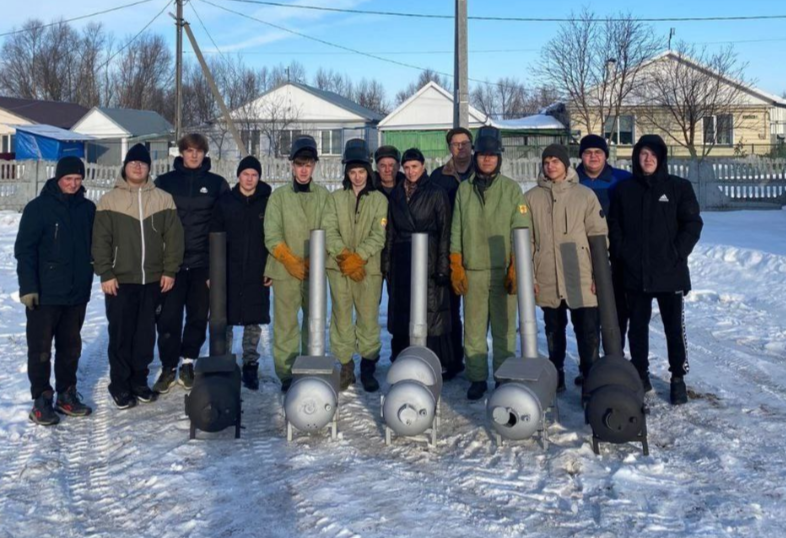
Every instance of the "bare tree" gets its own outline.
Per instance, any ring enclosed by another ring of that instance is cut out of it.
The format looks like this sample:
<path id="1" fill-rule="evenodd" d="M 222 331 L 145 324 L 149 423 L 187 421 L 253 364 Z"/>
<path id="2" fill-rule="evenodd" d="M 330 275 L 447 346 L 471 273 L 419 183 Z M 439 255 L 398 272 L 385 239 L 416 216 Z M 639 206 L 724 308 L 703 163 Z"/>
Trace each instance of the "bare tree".
<path id="1" fill-rule="evenodd" d="M 167 98 L 167 88 L 171 88 L 174 74 L 173 63 L 173 56 L 166 42 L 160 35 L 150 34 L 143 34 L 134 42 L 133 46 L 127 48 L 121 55 L 114 82 L 117 96 L 117 105 L 123 108 L 151 110 L 161 113 L 171 121 L 173 114 L 167 110 L 167 103 L 172 101 Z"/>
<path id="2" fill-rule="evenodd" d="M 339 73 L 331 69 L 327 69 L 320 67 L 313 78 L 313 85 L 319 89 L 333 92 L 349 99 L 353 99 L 355 95 L 355 87 L 351 80 L 347 75 Z"/>
<path id="3" fill-rule="evenodd" d="M 719 141 L 720 131 L 728 133 L 739 127 L 742 121 L 741 107 L 750 84 L 743 73 L 747 64 L 739 62 L 731 45 L 715 53 L 680 41 L 673 54 L 652 63 L 641 75 L 641 84 L 637 86 L 636 96 L 640 105 L 637 109 L 640 118 L 664 133 L 670 140 L 686 149 L 693 158 L 705 158 Z"/>
<path id="4" fill-rule="evenodd" d="M 450 89 L 450 80 L 445 76 L 432 69 L 424 69 L 419 75 L 416 81 L 411 83 L 404 89 L 398 92 L 395 97 L 395 102 L 396 106 L 401 104 L 427 84 L 432 81 L 446 89 Z"/>
<path id="5" fill-rule="evenodd" d="M 386 99 L 384 86 L 378 80 L 368 80 L 364 78 L 357 84 L 353 100 L 363 107 L 374 111 L 385 116 L 389 111 L 389 106 Z"/>
<path id="6" fill-rule="evenodd" d="M 614 123 L 626 99 L 637 87 L 638 67 L 653 57 L 663 46 L 651 26 L 634 19 L 632 15 L 623 13 L 613 18 L 600 19 L 586 9 L 561 26 L 556 36 L 544 47 L 536 71 L 546 86 L 557 89 L 570 103 L 574 121 L 588 133 L 604 133 L 609 118 Z"/>
<path id="7" fill-rule="evenodd" d="M 511 77 L 499 78 L 496 83 L 487 83 L 479 85 L 472 92 L 470 96 L 472 105 L 489 117 L 497 119 L 508 119 L 521 117 L 533 112 L 529 107 L 528 98 L 528 92 L 524 84 Z"/>

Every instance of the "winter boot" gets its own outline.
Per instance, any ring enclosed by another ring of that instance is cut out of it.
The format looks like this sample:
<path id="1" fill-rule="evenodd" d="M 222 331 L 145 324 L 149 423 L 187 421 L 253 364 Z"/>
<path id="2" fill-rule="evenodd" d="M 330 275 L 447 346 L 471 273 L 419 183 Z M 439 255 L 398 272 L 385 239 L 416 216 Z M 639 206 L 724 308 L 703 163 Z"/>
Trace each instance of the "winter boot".
<path id="1" fill-rule="evenodd" d="M 488 387 L 486 381 L 477 381 L 471 383 L 467 393 L 467 398 L 472 401 L 478 400 L 482 398 Z"/>
<path id="2" fill-rule="evenodd" d="M 360 376 L 361 382 L 365 391 L 371 393 L 378 391 L 380 386 L 374 375 L 376 365 L 376 361 L 364 358 L 362 357 L 360 367 Z"/>
<path id="3" fill-rule="evenodd" d="M 56 425 L 60 422 L 60 418 L 55 412 L 53 408 L 53 397 L 54 395 L 52 391 L 46 391 L 34 400 L 34 404 L 29 414 L 29 419 L 36 424 L 46 426 Z"/>
<path id="4" fill-rule="evenodd" d="M 259 390 L 258 362 L 254 361 L 255 362 L 244 363 L 242 370 L 242 382 L 245 387 L 250 390 L 255 391 Z"/>
<path id="5" fill-rule="evenodd" d="M 178 381 L 186 390 L 190 390 L 192 388 L 194 380 L 194 362 L 184 362 L 180 367 L 179 377 Z"/>
<path id="6" fill-rule="evenodd" d="M 144 403 L 151 403 L 157 400 L 158 394 L 150 389 L 146 384 L 141 386 L 135 387 L 132 388 L 132 396 L 136 398 L 139 402 Z"/>
<path id="7" fill-rule="evenodd" d="M 355 383 L 356 379 L 354 371 L 355 365 L 353 360 L 350 360 L 347 364 L 342 364 L 341 368 L 340 377 L 340 391 L 344 391 L 348 389 L 351 384 Z"/>
<path id="8" fill-rule="evenodd" d="M 124 392 L 115 393 L 109 392 L 117 408 L 122 410 L 132 408 L 137 405 L 137 398 L 135 397 L 129 392 L 124 391 Z"/>
<path id="9" fill-rule="evenodd" d="M 157 380 L 151 389 L 160 394 L 164 394 L 168 393 L 177 380 L 177 369 L 163 368 Z"/>
<path id="10" fill-rule="evenodd" d="M 672 405 L 679 405 L 688 403 L 688 398 L 686 385 L 682 377 L 672 377 L 670 389 L 670 399 Z"/>
<path id="11" fill-rule="evenodd" d="M 566 390 L 565 378 L 565 374 L 563 369 L 558 369 L 558 383 L 556 391 L 558 393 L 565 392 Z"/>
<path id="12" fill-rule="evenodd" d="M 81 396 L 77 391 L 75 386 L 71 386 L 66 391 L 57 394 L 55 410 L 60 413 L 70 416 L 76 416 L 80 417 L 90 415 L 92 412 L 92 408 L 82 403 Z"/>

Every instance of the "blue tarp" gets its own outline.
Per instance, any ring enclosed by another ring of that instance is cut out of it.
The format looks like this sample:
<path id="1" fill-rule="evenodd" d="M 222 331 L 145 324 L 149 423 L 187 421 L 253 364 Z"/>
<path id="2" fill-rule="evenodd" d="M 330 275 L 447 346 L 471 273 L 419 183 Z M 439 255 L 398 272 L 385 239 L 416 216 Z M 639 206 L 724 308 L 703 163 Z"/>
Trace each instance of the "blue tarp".
<path id="1" fill-rule="evenodd" d="M 81 158 L 85 158 L 85 142 L 94 138 L 55 127 L 46 125 L 16 126 L 16 160 L 44 160 L 55 161 L 66 156 L 75 156 Z"/>

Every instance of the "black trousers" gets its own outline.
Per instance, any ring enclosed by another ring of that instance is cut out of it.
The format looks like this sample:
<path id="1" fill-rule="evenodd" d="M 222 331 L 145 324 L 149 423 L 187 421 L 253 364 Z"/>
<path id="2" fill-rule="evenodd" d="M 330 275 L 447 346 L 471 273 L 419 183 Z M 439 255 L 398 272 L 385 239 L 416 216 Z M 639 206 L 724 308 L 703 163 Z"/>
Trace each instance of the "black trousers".
<path id="1" fill-rule="evenodd" d="M 630 317 L 630 325 L 628 333 L 632 362 L 642 377 L 648 374 L 649 362 L 649 325 L 651 320 L 653 299 L 657 300 L 659 307 L 667 343 L 668 357 L 672 376 L 681 377 L 688 373 L 689 367 L 687 356 L 684 316 L 683 292 L 649 293 L 636 292 L 628 290 L 626 294 Z"/>
<path id="2" fill-rule="evenodd" d="M 542 308 L 544 316 L 545 329 L 549 353 L 549 358 L 558 370 L 563 370 L 567 344 L 566 338 L 567 314 L 569 310 L 576 338 L 580 361 L 579 368 L 581 373 L 586 376 L 592 366 L 599 356 L 600 332 L 599 312 L 597 307 L 569 309 L 564 300 L 558 308 Z"/>
<path id="3" fill-rule="evenodd" d="M 163 367 L 172 369 L 177 367 L 180 357 L 195 359 L 199 356 L 201 348 L 205 341 L 209 310 L 209 289 L 207 285 L 210 270 L 206 268 L 184 269 L 177 273 L 174 287 L 162 297 L 161 311 L 157 319 L 158 347 L 160 359 Z M 184 308 L 185 310 L 185 329 L 183 325 Z"/>
<path id="4" fill-rule="evenodd" d="M 112 394 L 128 392 L 137 387 L 148 386 L 148 368 L 153 359 L 155 343 L 155 313 L 161 297 L 160 282 L 148 284 L 120 284 L 117 295 L 106 295 L 105 300 L 108 323 L 109 341 L 108 353 L 110 368 L 110 382 L 109 389 Z"/>
<path id="5" fill-rule="evenodd" d="M 452 371 L 461 371 L 464 360 L 463 335 L 463 326 L 461 316 L 461 296 L 454 293 L 451 289 L 449 292 L 450 298 L 451 320 L 451 341 L 453 353 L 453 360 L 449 367 Z"/>
<path id="6" fill-rule="evenodd" d="M 618 323 L 621 337 L 621 347 L 624 351 L 629 317 L 627 302 L 622 263 L 616 263 L 612 262 L 612 283 L 615 296 L 615 304 L 617 312 Z"/>
<path id="7" fill-rule="evenodd" d="M 57 392 L 62 392 L 76 384 L 78 363 L 82 351 L 81 330 L 84 321 L 87 303 L 73 306 L 47 305 L 40 305 L 34 310 L 26 309 L 27 322 L 26 329 L 28 352 L 28 375 L 31 386 L 31 395 L 34 400 L 44 392 L 53 390 L 50 383 L 51 369 L 51 352 L 53 338 L 55 343 L 55 383 Z"/>

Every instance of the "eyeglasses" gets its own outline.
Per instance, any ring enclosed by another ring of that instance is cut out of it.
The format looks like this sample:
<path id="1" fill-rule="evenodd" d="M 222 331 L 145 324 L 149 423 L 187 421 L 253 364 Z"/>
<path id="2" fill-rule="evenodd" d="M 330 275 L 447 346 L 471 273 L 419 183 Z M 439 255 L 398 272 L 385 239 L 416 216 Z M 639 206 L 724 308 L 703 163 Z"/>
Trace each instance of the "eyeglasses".
<path id="1" fill-rule="evenodd" d="M 460 142 L 450 143 L 450 147 L 451 147 L 455 149 L 462 149 L 471 145 L 471 143 L 467 141 L 465 142 Z"/>

